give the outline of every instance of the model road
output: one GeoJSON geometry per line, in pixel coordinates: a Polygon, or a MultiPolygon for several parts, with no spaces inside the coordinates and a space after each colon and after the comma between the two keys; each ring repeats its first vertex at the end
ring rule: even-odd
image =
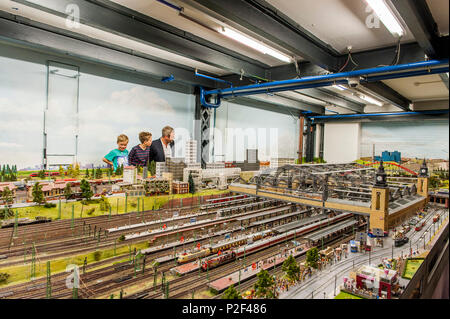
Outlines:
{"type": "MultiPolygon", "coordinates": [[[[342,278],[349,275],[349,272],[354,268],[358,268],[363,265],[369,264],[369,252],[363,252],[351,253],[349,245],[348,246],[347,258],[343,258],[338,262],[328,266],[303,282],[293,287],[288,291],[280,294],[279,299],[333,299],[339,292],[339,286],[342,285],[342,278]]],[[[402,255],[404,256],[409,254],[410,250],[424,252],[424,242],[428,243],[433,233],[433,225],[432,220],[435,213],[441,214],[441,221],[448,217],[448,209],[430,207],[426,216],[421,221],[425,220],[426,224],[420,231],[415,231],[413,226],[407,234],[409,242],[400,247],[393,247],[394,241],[390,236],[384,238],[384,248],[373,246],[370,255],[370,264],[377,265],[381,263],[381,259],[386,257],[391,259],[393,251],[394,258],[402,255]]],[[[439,222],[434,226],[434,230],[437,230],[439,222]]]]}

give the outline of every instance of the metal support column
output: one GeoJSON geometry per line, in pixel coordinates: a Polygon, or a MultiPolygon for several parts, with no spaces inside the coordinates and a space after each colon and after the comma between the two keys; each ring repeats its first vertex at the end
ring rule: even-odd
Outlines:
{"type": "Polygon", "coordinates": [[[195,94],[196,97],[195,102],[195,134],[195,138],[200,146],[200,156],[202,168],[206,168],[206,163],[210,161],[209,156],[210,140],[209,142],[210,128],[210,120],[213,113],[212,110],[201,105],[199,89],[196,89],[195,94]]]}
{"type": "Polygon", "coordinates": [[[299,164],[302,164],[303,154],[303,144],[304,126],[304,116],[300,116],[299,119],[300,119],[299,134],[299,141],[298,152],[298,156],[299,164]]]}
{"type": "Polygon", "coordinates": [[[306,162],[313,162],[314,158],[314,154],[315,136],[316,124],[312,124],[311,120],[307,120],[306,142],[306,162]]]}
{"type": "Polygon", "coordinates": [[[322,122],[320,125],[319,123],[320,129],[320,139],[319,144],[320,142],[319,153],[319,158],[323,159],[324,157],[324,125],[322,122]]]}

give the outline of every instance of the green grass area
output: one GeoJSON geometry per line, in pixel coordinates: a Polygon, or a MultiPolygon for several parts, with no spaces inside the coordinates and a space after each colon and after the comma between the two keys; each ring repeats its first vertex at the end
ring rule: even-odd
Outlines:
{"type": "MultiPolygon", "coordinates": [[[[31,171],[17,171],[17,179],[19,180],[24,178],[28,178],[31,180],[40,180],[40,178],[38,177],[30,177],[31,174],[41,172],[38,170],[35,170],[31,171]]],[[[80,175],[77,177],[80,179],[86,178],[86,169],[80,169],[80,175]]],[[[58,175],[56,176],[50,176],[50,178],[57,179],[60,179],[71,178],[73,177],[65,175],[62,177],[58,175]]],[[[108,178],[108,169],[101,169],[101,170],[103,174],[103,179],[108,178]]],[[[59,174],[59,170],[52,170],[50,171],[46,170],[46,172],[58,172],[59,174]]],[[[115,175],[111,176],[112,179],[117,178],[122,178],[119,176],[116,177],[115,175]]],[[[89,169],[89,173],[91,176],[92,172],[92,169],[89,169]]],[[[49,178],[47,175],[45,179],[49,178]]],[[[66,173],[66,169],[64,172],[66,173]]]]}
{"type": "Polygon", "coordinates": [[[422,263],[423,263],[424,259],[425,258],[408,258],[406,261],[406,267],[405,265],[404,271],[402,275],[402,278],[411,280],[422,263]]]}
{"type": "Polygon", "coordinates": [[[352,294],[345,292],[341,291],[334,299],[365,299],[365,298],[352,294]]]}
{"type": "MultiPolygon", "coordinates": [[[[114,248],[96,251],[89,253],[51,261],[51,274],[65,272],[68,265],[75,264],[79,266],[82,266],[86,257],[87,259],[88,265],[92,263],[107,259],[115,256],[129,253],[134,251],[134,247],[138,251],[149,247],[149,243],[147,241],[129,245],[116,246],[116,254],[114,254],[114,248]]],[[[30,280],[31,270],[31,263],[28,261],[26,265],[10,267],[0,268],[0,273],[6,273],[10,275],[7,281],[0,284],[0,288],[12,284],[16,284],[30,280]]],[[[46,276],[46,261],[40,262],[39,258],[36,258],[36,278],[46,276]]],[[[124,258],[123,261],[129,260],[129,258],[124,258]]],[[[107,264],[102,267],[108,266],[107,264]]]]}
{"type": "MultiPolygon", "coordinates": [[[[88,205],[82,205],[81,202],[70,202],[66,203],[62,198],[61,203],[61,219],[72,219],[72,205],[74,212],[74,218],[101,216],[102,215],[109,215],[109,210],[105,211],[100,211],[100,204],[95,200],[90,201],[88,205]],[[95,209],[91,214],[87,214],[91,209],[95,209]]],[[[114,215],[121,214],[128,212],[137,211],[138,207],[138,197],[128,197],[123,196],[119,197],[115,197],[107,198],[111,206],[111,214],[114,215]]],[[[189,198],[193,196],[190,194],[177,194],[173,195],[168,195],[148,197],[139,197],[139,211],[153,209],[158,209],[172,199],[185,198],[189,198]],[[144,206],[141,205],[144,201],[144,206]]],[[[43,206],[35,206],[20,208],[17,209],[19,213],[19,218],[27,217],[33,219],[37,216],[51,217],[54,220],[58,218],[59,203],[57,203],[57,207],[50,208],[46,208],[43,206]]],[[[209,195],[213,195],[222,194],[228,192],[227,190],[206,190],[195,194],[194,197],[209,195]]]]}

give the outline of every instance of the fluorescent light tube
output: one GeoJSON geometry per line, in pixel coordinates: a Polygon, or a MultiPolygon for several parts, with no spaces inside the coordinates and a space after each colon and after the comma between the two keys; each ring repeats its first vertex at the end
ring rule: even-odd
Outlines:
{"type": "Polygon", "coordinates": [[[332,87],[341,91],[344,91],[348,89],[346,88],[341,85],[332,85],[332,87]]]}
{"type": "Polygon", "coordinates": [[[262,44],[243,35],[228,28],[219,28],[219,32],[228,37],[232,39],[248,46],[258,51],[276,58],[282,61],[290,63],[292,58],[279,52],[262,44]]]}
{"type": "Polygon", "coordinates": [[[380,19],[385,26],[391,33],[400,37],[404,34],[404,30],[396,18],[387,5],[384,0],[366,0],[366,1],[380,19]]]}
{"type": "Polygon", "coordinates": [[[361,94],[360,93],[359,97],[364,100],[372,104],[374,104],[378,106],[382,106],[383,104],[383,103],[377,100],[365,95],[361,94]]]}

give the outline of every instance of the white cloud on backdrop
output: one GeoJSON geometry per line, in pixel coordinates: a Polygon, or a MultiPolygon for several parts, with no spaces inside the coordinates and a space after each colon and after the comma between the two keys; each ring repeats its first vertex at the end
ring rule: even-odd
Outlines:
{"type": "MultiPolygon", "coordinates": [[[[130,139],[128,149],[139,143],[138,134],[143,130],[152,132],[154,140],[159,138],[162,127],[166,125],[183,128],[192,131],[194,100],[192,95],[177,93],[115,80],[93,76],[88,74],[81,74],[80,81],[78,158],[82,164],[94,163],[96,165],[102,164],[102,157],[117,146],[116,139],[119,134],[126,134],[130,139]]],[[[45,87],[46,79],[45,66],[11,59],[0,58],[0,129],[0,149],[1,153],[0,164],[4,163],[17,164],[18,168],[33,167],[42,163],[43,129],[43,112],[45,104],[45,87]]],[[[74,118],[68,115],[75,104],[68,95],[66,85],[61,91],[56,83],[51,96],[51,110],[48,114],[47,129],[49,133],[48,143],[60,152],[64,152],[74,148],[75,123],[74,118]],[[57,108],[61,103],[69,107],[57,108]]]]}
{"type": "Polygon", "coordinates": [[[447,159],[449,146],[449,128],[448,121],[436,120],[430,121],[387,122],[375,123],[362,123],[361,157],[372,156],[372,145],[375,145],[375,155],[380,155],[384,150],[391,151],[397,150],[402,153],[402,157],[436,158],[447,159]]]}

